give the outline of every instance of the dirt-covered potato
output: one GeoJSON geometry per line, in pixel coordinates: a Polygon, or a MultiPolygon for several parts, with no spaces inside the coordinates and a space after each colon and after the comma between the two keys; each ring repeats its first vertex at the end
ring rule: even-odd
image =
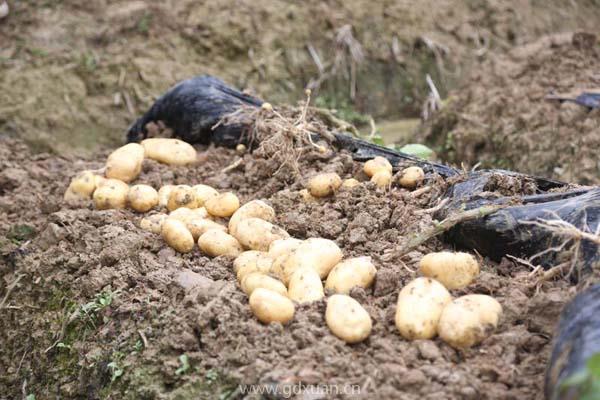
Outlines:
{"type": "Polygon", "coordinates": [[[230,217],[240,208],[240,203],[238,197],[234,194],[230,192],[226,192],[210,198],[205,201],[204,206],[210,215],[223,218],[230,217]]]}
{"type": "Polygon", "coordinates": [[[152,187],[148,185],[142,184],[132,186],[129,190],[128,195],[128,202],[131,208],[139,212],[146,212],[148,211],[158,204],[158,192],[152,187]]]}
{"type": "Polygon", "coordinates": [[[236,257],[243,252],[243,249],[239,242],[232,236],[220,229],[210,229],[200,236],[198,240],[198,244],[201,250],[208,255],[213,257],[224,256],[236,257]]]}
{"type": "Polygon", "coordinates": [[[276,240],[271,243],[268,250],[268,257],[274,260],[280,256],[285,254],[289,254],[289,253],[297,248],[302,244],[302,240],[297,239],[289,237],[290,238],[280,239],[276,240]]]}
{"type": "Polygon", "coordinates": [[[309,238],[302,243],[298,248],[285,257],[281,264],[282,279],[284,283],[288,283],[293,273],[297,270],[303,267],[309,267],[313,268],[318,272],[321,279],[325,279],[331,270],[342,258],[342,252],[335,242],[327,239],[319,238],[309,238]]]}
{"type": "Polygon", "coordinates": [[[327,300],[326,314],[325,316],[327,325],[333,334],[342,340],[348,343],[356,343],[365,340],[370,334],[372,327],[372,323],[371,318],[367,311],[361,306],[359,302],[349,296],[341,294],[336,294],[331,296],[327,300]]]}
{"type": "Polygon", "coordinates": [[[107,158],[105,174],[107,178],[116,179],[126,182],[130,182],[138,177],[141,171],[145,152],[143,147],[136,143],[130,143],[113,151],[107,158]]]}
{"type": "Polygon", "coordinates": [[[459,289],[468,286],[478,275],[480,270],[478,262],[471,254],[459,252],[455,253],[451,252],[437,252],[427,254],[420,260],[419,267],[421,274],[427,277],[433,278],[441,283],[448,289],[459,289]]]}
{"type": "Polygon", "coordinates": [[[168,201],[167,204],[167,209],[170,211],[176,210],[177,208],[184,207],[192,209],[197,208],[197,204],[196,197],[194,191],[190,186],[186,185],[178,185],[170,190],[168,201]]]}
{"type": "Polygon", "coordinates": [[[324,292],[323,285],[318,273],[315,269],[308,267],[304,267],[295,271],[291,276],[288,287],[288,297],[296,302],[301,303],[317,301],[324,297],[324,292]]]}
{"type": "Polygon", "coordinates": [[[64,195],[64,200],[68,202],[69,201],[85,199],[90,199],[95,191],[97,185],[97,181],[96,176],[92,171],[82,171],[73,178],[70,183],[64,195]]]}
{"type": "MultiPolygon", "coordinates": [[[[196,240],[207,231],[211,229],[216,229],[227,233],[227,229],[225,226],[206,218],[194,217],[186,221],[186,226],[191,233],[195,240],[196,240]]],[[[199,210],[198,208],[194,210],[199,210]]]]}
{"type": "Polygon", "coordinates": [[[194,246],[194,240],[192,235],[186,227],[184,223],[176,219],[168,218],[162,224],[161,234],[166,243],[175,250],[182,253],[187,253],[192,251],[194,246]]]}
{"type": "Polygon", "coordinates": [[[392,179],[392,174],[388,171],[383,169],[378,171],[371,177],[371,182],[375,183],[377,187],[381,188],[385,188],[390,186],[392,179]]]}
{"type": "Polygon", "coordinates": [[[166,138],[150,138],[142,141],[140,146],[143,146],[147,158],[169,165],[185,165],[196,162],[197,154],[193,146],[185,142],[178,139],[166,138]]]}
{"type": "Polygon", "coordinates": [[[337,264],[330,272],[327,278],[325,288],[338,293],[348,294],[353,287],[357,286],[367,288],[371,286],[374,280],[377,271],[372,262],[370,257],[357,257],[345,260],[337,264]]]}
{"type": "Polygon", "coordinates": [[[235,238],[245,247],[253,250],[268,251],[270,244],[276,240],[288,238],[289,234],[285,230],[259,218],[246,218],[238,222],[235,231],[235,238]]]}
{"type": "Polygon", "coordinates": [[[281,294],[264,288],[259,288],[254,290],[250,296],[249,303],[252,311],[259,321],[267,324],[273,322],[278,322],[284,324],[293,319],[295,308],[293,302],[288,298],[281,294]]]}
{"type": "Polygon", "coordinates": [[[309,180],[307,188],[312,196],[319,197],[324,197],[332,195],[342,184],[342,181],[340,177],[337,173],[324,173],[315,176],[309,180]]]}
{"type": "Polygon", "coordinates": [[[349,178],[344,180],[341,187],[345,189],[351,189],[355,187],[360,185],[360,182],[354,178],[349,178]]]}
{"type": "Polygon", "coordinates": [[[113,179],[107,179],[94,191],[93,198],[95,207],[100,210],[111,209],[122,209],[126,207],[127,203],[127,197],[129,190],[129,186],[121,180],[113,179]]]}
{"type": "Polygon", "coordinates": [[[272,262],[271,258],[268,257],[266,252],[263,252],[254,250],[250,250],[242,253],[234,260],[233,265],[234,271],[239,282],[241,282],[246,275],[253,272],[259,272],[263,274],[268,274],[271,272],[272,262]]]}
{"type": "Polygon", "coordinates": [[[252,272],[245,275],[241,281],[241,288],[249,297],[253,291],[259,288],[262,288],[270,290],[280,294],[280,295],[287,296],[287,289],[285,285],[280,281],[272,277],[262,273],[258,272],[252,272]]]}
{"type": "Polygon", "coordinates": [[[192,187],[195,193],[198,207],[202,207],[207,200],[214,197],[218,196],[219,192],[215,189],[210,186],[202,184],[199,184],[192,187]]]}
{"type": "Polygon", "coordinates": [[[387,171],[391,174],[393,168],[391,164],[387,159],[383,157],[378,156],[368,161],[364,164],[363,170],[367,176],[372,177],[378,172],[383,170],[387,171]]]}
{"type": "Polygon", "coordinates": [[[438,329],[439,336],[447,343],[454,348],[465,348],[473,346],[480,343],[494,331],[498,324],[499,319],[502,313],[502,307],[499,302],[490,296],[478,294],[473,294],[460,297],[454,300],[443,309],[439,322],[438,329]]]}
{"type": "Polygon", "coordinates": [[[171,191],[177,186],[174,185],[164,185],[158,190],[159,202],[159,206],[162,207],[167,208],[168,202],[170,195],[171,191]]]}
{"type": "Polygon", "coordinates": [[[162,231],[162,226],[164,222],[168,217],[166,214],[160,213],[159,214],[155,214],[142,218],[140,222],[140,228],[147,231],[157,234],[160,234],[162,231]]]}
{"type": "Polygon", "coordinates": [[[447,304],[451,302],[451,296],[447,289],[439,282],[430,278],[425,277],[421,277],[412,281],[401,290],[398,297],[395,319],[396,326],[403,337],[410,340],[421,339],[431,339],[436,335],[438,324],[442,311],[447,304]]]}
{"type": "Polygon", "coordinates": [[[413,189],[417,187],[424,180],[425,176],[424,170],[419,167],[413,166],[407,168],[403,170],[399,182],[400,186],[409,189],[413,189]]]}
{"type": "Polygon", "coordinates": [[[253,200],[238,208],[230,218],[228,226],[230,233],[235,236],[238,224],[241,220],[249,218],[259,218],[268,222],[275,220],[275,210],[262,200],[253,200]]]}
{"type": "Polygon", "coordinates": [[[318,200],[317,197],[313,196],[308,189],[303,189],[298,192],[300,195],[303,201],[307,203],[311,202],[315,202],[318,200]]]}

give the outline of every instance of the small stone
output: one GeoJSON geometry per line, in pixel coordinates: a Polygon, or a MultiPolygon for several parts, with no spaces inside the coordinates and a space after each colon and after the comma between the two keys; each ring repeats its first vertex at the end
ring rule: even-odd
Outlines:
{"type": "Polygon", "coordinates": [[[416,345],[420,355],[423,359],[432,360],[437,359],[441,357],[441,353],[438,347],[433,341],[429,340],[419,340],[414,342],[416,345]]]}

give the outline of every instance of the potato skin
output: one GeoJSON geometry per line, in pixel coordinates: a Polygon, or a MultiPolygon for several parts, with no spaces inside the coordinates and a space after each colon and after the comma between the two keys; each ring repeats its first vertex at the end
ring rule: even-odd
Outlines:
{"type": "MultiPolygon", "coordinates": [[[[207,231],[213,229],[221,230],[226,233],[228,228],[220,224],[209,219],[196,217],[192,217],[186,221],[186,226],[191,233],[195,241],[207,231]]],[[[194,210],[199,210],[198,208],[194,210]]]]}
{"type": "Polygon", "coordinates": [[[318,272],[321,279],[325,279],[333,267],[342,260],[342,251],[333,241],[321,238],[309,238],[302,243],[298,248],[285,257],[281,262],[282,279],[285,283],[289,282],[293,273],[298,269],[305,267],[312,267],[318,272]]]}
{"type": "Polygon", "coordinates": [[[424,179],[425,175],[424,171],[419,167],[413,166],[407,168],[402,171],[402,174],[399,180],[399,184],[403,187],[409,189],[413,189],[417,187],[424,179]]]}
{"type": "Polygon", "coordinates": [[[241,282],[246,275],[250,273],[257,272],[264,274],[268,274],[271,272],[272,264],[272,259],[268,257],[266,252],[252,250],[242,252],[234,261],[233,264],[234,271],[239,282],[241,282]]]}
{"type": "Polygon", "coordinates": [[[147,158],[169,165],[185,165],[196,162],[197,157],[196,149],[189,144],[178,139],[164,138],[150,138],[142,141],[140,146],[143,146],[147,158]]]}
{"type": "Polygon", "coordinates": [[[90,199],[97,186],[97,181],[93,172],[91,171],[82,171],[73,178],[70,183],[64,198],[67,201],[75,199],[75,200],[82,199],[90,199]]]}
{"type": "Polygon", "coordinates": [[[170,195],[171,191],[177,186],[175,185],[164,185],[158,190],[159,200],[159,206],[162,207],[167,208],[168,202],[170,195]]]}
{"type": "Polygon", "coordinates": [[[146,212],[148,211],[158,204],[158,193],[155,189],[148,185],[142,184],[132,186],[129,190],[128,195],[128,202],[131,208],[139,212],[146,212]]]}
{"type": "Polygon", "coordinates": [[[360,185],[360,182],[354,178],[349,178],[344,180],[341,187],[345,189],[351,189],[355,187],[360,185]]]}
{"type": "Polygon", "coordinates": [[[448,289],[460,289],[467,286],[478,276],[480,269],[478,262],[471,254],[459,252],[455,253],[449,252],[439,252],[435,253],[430,253],[424,256],[420,261],[419,268],[422,275],[435,279],[441,283],[448,289]]]}
{"type": "Polygon", "coordinates": [[[253,200],[239,207],[230,218],[228,226],[230,233],[235,236],[238,224],[241,220],[249,218],[259,218],[269,222],[273,221],[275,218],[275,210],[262,200],[253,200]]]}
{"type": "Polygon", "coordinates": [[[175,250],[182,253],[187,253],[192,251],[194,246],[194,240],[191,234],[183,222],[172,218],[167,218],[162,225],[161,234],[166,243],[175,250]]]}
{"type": "Polygon", "coordinates": [[[288,287],[288,297],[293,300],[299,303],[303,303],[317,301],[324,297],[323,285],[318,273],[316,270],[310,267],[304,267],[297,270],[292,274],[288,287]]]}
{"type": "Polygon", "coordinates": [[[324,197],[332,195],[342,184],[342,181],[340,177],[337,173],[324,173],[315,176],[309,180],[307,188],[312,196],[319,197],[324,197]]]}
{"type": "Polygon", "coordinates": [[[262,322],[266,324],[273,322],[278,322],[284,324],[293,319],[295,308],[293,302],[286,297],[280,294],[264,288],[256,288],[250,296],[249,303],[253,314],[262,322]]]}
{"type": "Polygon", "coordinates": [[[157,234],[160,234],[162,230],[162,226],[164,222],[168,217],[166,214],[160,213],[159,214],[155,214],[142,218],[140,222],[140,228],[147,231],[157,234]]]}
{"type": "Polygon", "coordinates": [[[230,192],[226,192],[210,198],[204,202],[204,206],[210,215],[218,217],[231,217],[240,207],[240,203],[238,197],[234,194],[230,192]]]}
{"type": "Polygon", "coordinates": [[[192,187],[194,191],[196,196],[196,200],[199,207],[202,207],[207,200],[211,198],[219,195],[218,191],[210,186],[202,184],[199,184],[192,187]]]}
{"type": "Polygon", "coordinates": [[[378,171],[371,177],[371,182],[375,183],[378,188],[385,188],[390,186],[392,179],[392,174],[388,171],[383,169],[378,171]]]}
{"type": "Polygon", "coordinates": [[[303,201],[307,203],[314,202],[318,201],[318,198],[312,195],[308,189],[303,189],[298,192],[302,198],[303,201]]]}
{"type": "Polygon", "coordinates": [[[178,185],[170,191],[168,200],[167,205],[167,209],[170,211],[176,210],[177,208],[184,207],[192,209],[197,208],[197,203],[195,194],[193,190],[190,186],[186,185],[178,185]]]}
{"type": "Polygon", "coordinates": [[[439,322],[438,331],[440,338],[454,348],[467,348],[480,343],[494,331],[498,324],[499,319],[502,313],[502,307],[499,302],[490,296],[478,294],[473,294],[460,297],[456,299],[445,307],[441,315],[439,322]]]}
{"type": "Polygon", "coordinates": [[[145,153],[144,148],[140,145],[136,143],[130,143],[113,151],[107,158],[105,174],[107,178],[116,179],[129,183],[138,177],[141,171],[145,153]]]}
{"type": "Polygon", "coordinates": [[[365,340],[370,334],[372,327],[372,323],[371,318],[367,311],[361,306],[359,302],[349,296],[341,294],[336,294],[329,297],[327,301],[326,314],[325,316],[327,325],[333,334],[347,343],[356,343],[365,340]]]}
{"type": "Polygon", "coordinates": [[[122,209],[126,207],[127,203],[127,197],[129,190],[129,186],[122,181],[114,179],[107,179],[94,191],[93,198],[95,206],[98,210],[115,209],[122,209]]]}
{"type": "Polygon", "coordinates": [[[337,264],[330,272],[327,278],[325,288],[333,291],[336,293],[348,294],[353,287],[357,286],[367,288],[371,286],[374,280],[377,271],[372,262],[370,257],[358,257],[345,260],[337,264]]]}
{"type": "Polygon", "coordinates": [[[270,290],[287,297],[287,289],[281,281],[259,272],[252,272],[244,276],[244,277],[241,281],[241,288],[249,297],[253,291],[259,288],[262,288],[270,290]]]}
{"type": "Polygon", "coordinates": [[[395,317],[395,323],[401,335],[405,338],[410,340],[421,339],[431,339],[436,335],[438,324],[442,311],[447,304],[451,302],[451,295],[442,284],[430,278],[424,277],[420,277],[415,279],[403,288],[399,293],[395,317]]]}
{"type": "Polygon", "coordinates": [[[387,171],[391,174],[393,169],[392,165],[385,157],[378,156],[368,161],[364,164],[363,170],[367,176],[372,177],[378,172],[383,170],[387,171]]]}
{"type": "Polygon", "coordinates": [[[292,251],[296,249],[302,244],[302,240],[290,237],[291,238],[278,239],[272,242],[269,247],[268,252],[268,256],[273,260],[284,254],[288,254],[292,251]]]}
{"type": "Polygon", "coordinates": [[[223,256],[237,257],[244,251],[240,244],[234,237],[219,229],[210,229],[200,236],[198,240],[198,245],[202,251],[212,257],[223,256]]]}
{"type": "Polygon", "coordinates": [[[242,220],[236,225],[235,236],[242,246],[253,250],[268,251],[270,244],[276,240],[288,238],[289,234],[285,230],[259,218],[247,218],[242,220]]]}

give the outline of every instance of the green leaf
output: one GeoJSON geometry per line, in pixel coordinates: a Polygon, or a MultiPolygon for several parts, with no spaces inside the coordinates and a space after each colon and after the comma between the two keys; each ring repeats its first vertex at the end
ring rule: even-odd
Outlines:
{"type": "Polygon", "coordinates": [[[572,374],[563,380],[560,385],[561,390],[564,390],[568,388],[574,388],[580,386],[588,381],[590,375],[587,369],[585,369],[572,374]]]}
{"type": "Polygon", "coordinates": [[[589,358],[586,363],[587,369],[592,376],[597,379],[600,379],[600,353],[596,353],[589,358]]]}
{"type": "Polygon", "coordinates": [[[369,138],[369,140],[373,143],[381,146],[385,146],[385,143],[381,135],[376,134],[369,138]]]}
{"type": "Polygon", "coordinates": [[[190,368],[189,359],[187,355],[186,354],[182,354],[179,358],[181,365],[175,372],[177,376],[178,375],[185,374],[190,368]]]}
{"type": "Polygon", "coordinates": [[[433,158],[435,154],[433,150],[426,146],[421,144],[407,144],[398,149],[398,151],[411,155],[415,156],[420,158],[429,160],[433,158]]]}

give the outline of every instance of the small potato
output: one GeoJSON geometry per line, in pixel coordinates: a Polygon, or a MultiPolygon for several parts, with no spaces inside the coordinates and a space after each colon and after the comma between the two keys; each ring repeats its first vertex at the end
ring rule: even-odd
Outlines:
{"type": "Polygon", "coordinates": [[[240,244],[234,237],[219,229],[210,229],[200,236],[198,240],[198,245],[202,251],[212,257],[223,256],[237,257],[244,250],[240,244]]]}
{"type": "Polygon", "coordinates": [[[128,202],[131,208],[139,212],[146,212],[148,211],[158,204],[158,193],[155,189],[148,185],[142,184],[138,184],[140,185],[135,185],[130,188],[128,194],[128,202]]]}
{"type": "Polygon", "coordinates": [[[129,186],[122,181],[115,179],[107,179],[103,184],[94,191],[93,198],[95,206],[98,210],[115,209],[122,209],[126,207],[127,201],[127,197],[129,190],[129,186]]]}
{"type": "Polygon", "coordinates": [[[219,195],[218,191],[210,186],[202,184],[199,184],[192,187],[196,195],[196,199],[199,207],[203,206],[206,201],[211,198],[219,195]]]}
{"type": "Polygon", "coordinates": [[[240,207],[240,203],[238,197],[234,194],[230,192],[226,192],[210,198],[205,201],[204,206],[210,215],[218,217],[231,217],[240,207]]]}
{"type": "Polygon", "coordinates": [[[288,238],[289,234],[285,230],[259,218],[247,218],[240,221],[237,225],[235,233],[236,239],[245,247],[253,250],[268,251],[269,247],[275,240],[288,238]]]}
{"type": "Polygon", "coordinates": [[[169,194],[169,198],[167,204],[167,209],[170,211],[176,210],[177,208],[184,207],[192,209],[197,208],[197,203],[195,194],[193,190],[190,186],[186,185],[178,185],[172,189],[169,194]]]}
{"type": "Polygon", "coordinates": [[[241,143],[236,146],[236,152],[240,155],[244,154],[247,150],[247,146],[241,143]]]}
{"type": "Polygon", "coordinates": [[[299,192],[304,202],[308,203],[312,202],[316,202],[318,199],[310,193],[308,189],[303,189],[299,191],[299,192]]]}
{"type": "Polygon", "coordinates": [[[92,171],[82,171],[76,176],[72,179],[66,192],[64,198],[66,201],[82,199],[90,199],[97,186],[97,182],[96,177],[92,171]]]}
{"type": "Polygon", "coordinates": [[[130,143],[113,151],[107,158],[105,174],[107,178],[116,179],[126,182],[130,182],[137,178],[141,171],[145,153],[144,149],[140,144],[134,143],[130,143]]]}
{"type": "Polygon", "coordinates": [[[370,257],[357,257],[345,260],[339,263],[332,269],[327,278],[325,288],[338,293],[348,294],[353,287],[357,286],[367,288],[371,286],[374,280],[377,271],[372,262],[370,257]]]}
{"type": "Polygon", "coordinates": [[[146,157],[165,164],[172,165],[185,165],[196,162],[197,154],[193,146],[187,143],[177,139],[165,138],[150,138],[142,141],[140,145],[144,148],[146,157]]]}
{"type": "Polygon", "coordinates": [[[328,298],[325,317],[327,325],[333,334],[347,343],[356,343],[365,340],[370,334],[372,327],[372,323],[371,318],[367,311],[361,306],[359,302],[349,296],[341,294],[335,294],[328,298]]]}
{"type": "Polygon", "coordinates": [[[332,195],[341,185],[342,181],[340,177],[337,173],[324,173],[315,176],[309,180],[308,185],[308,189],[311,195],[317,197],[324,197],[332,195]]]}
{"type": "Polygon", "coordinates": [[[293,319],[295,308],[293,302],[288,298],[281,294],[264,288],[259,288],[254,290],[250,296],[249,303],[252,311],[259,321],[267,324],[273,322],[278,322],[284,324],[293,319]]]}
{"type": "Polygon", "coordinates": [[[263,201],[259,200],[253,200],[238,208],[230,218],[228,226],[230,233],[235,236],[236,234],[238,224],[241,220],[249,218],[259,218],[268,222],[275,220],[275,210],[263,201]]]}
{"type": "Polygon", "coordinates": [[[349,178],[344,180],[341,187],[345,189],[351,189],[355,187],[360,185],[360,182],[354,178],[349,178]]]}
{"type": "Polygon", "coordinates": [[[421,277],[414,280],[404,287],[399,293],[395,318],[395,323],[401,335],[405,338],[410,340],[421,339],[432,339],[437,333],[438,322],[445,306],[452,301],[451,296],[447,289],[440,283],[430,278],[421,277]]]}
{"type": "Polygon", "coordinates": [[[323,285],[318,273],[315,269],[308,267],[304,267],[295,271],[290,278],[288,293],[289,298],[299,303],[303,303],[317,301],[324,297],[324,292],[323,285]]]}
{"type": "Polygon", "coordinates": [[[227,228],[220,224],[209,219],[201,218],[195,218],[190,219],[186,222],[186,226],[191,233],[195,241],[207,231],[211,229],[215,229],[220,230],[227,233],[227,228]]]}
{"type": "Polygon", "coordinates": [[[318,272],[321,279],[325,279],[333,267],[342,260],[342,252],[339,248],[336,243],[330,240],[321,238],[309,238],[302,243],[297,249],[292,252],[281,262],[282,276],[283,283],[288,283],[293,273],[297,270],[303,267],[309,267],[313,268],[318,272]]]}
{"type": "Polygon", "coordinates": [[[473,294],[460,297],[454,300],[443,309],[439,322],[438,329],[439,336],[447,343],[454,348],[467,348],[480,343],[492,333],[497,326],[500,317],[502,313],[502,307],[499,302],[490,296],[478,294],[473,294]]]}
{"type": "Polygon", "coordinates": [[[183,253],[187,253],[192,251],[194,246],[194,240],[192,235],[186,227],[184,223],[178,220],[171,218],[167,218],[163,223],[161,233],[163,238],[168,245],[177,251],[183,253]]]}
{"type": "Polygon", "coordinates": [[[167,206],[171,191],[177,186],[174,185],[165,185],[160,188],[158,192],[159,200],[159,206],[162,207],[166,208],[167,206]]]}
{"type": "Polygon", "coordinates": [[[385,170],[381,170],[377,172],[371,177],[371,182],[375,183],[378,188],[385,188],[390,186],[392,179],[392,175],[389,171],[385,170]]]}
{"type": "Polygon", "coordinates": [[[154,214],[143,218],[140,222],[140,228],[147,231],[157,234],[160,234],[162,230],[162,226],[164,222],[168,217],[166,214],[159,213],[161,214],[154,214]]]}
{"type": "Polygon", "coordinates": [[[471,254],[459,252],[455,253],[449,252],[439,252],[427,254],[423,257],[419,264],[419,268],[422,275],[435,279],[441,283],[448,289],[460,289],[469,285],[478,275],[480,271],[479,265],[476,259],[471,254]]]}
{"type": "Polygon", "coordinates": [[[245,276],[250,273],[257,272],[264,274],[270,274],[273,260],[268,257],[266,252],[263,252],[254,250],[250,250],[242,253],[234,260],[233,265],[234,271],[236,274],[238,281],[241,282],[245,276]]]}
{"type": "Polygon", "coordinates": [[[363,168],[363,170],[367,176],[372,177],[378,172],[382,170],[388,171],[391,175],[393,167],[390,162],[386,158],[379,156],[366,162],[363,168]]]}
{"type": "Polygon", "coordinates": [[[267,289],[280,294],[280,295],[287,296],[287,289],[285,285],[280,281],[274,278],[259,272],[253,272],[244,276],[244,277],[241,281],[241,288],[249,297],[253,291],[259,288],[267,289]]]}
{"type": "Polygon", "coordinates": [[[407,168],[403,170],[399,182],[400,186],[409,189],[413,189],[417,187],[424,179],[425,175],[424,171],[419,167],[413,166],[407,168]]]}

